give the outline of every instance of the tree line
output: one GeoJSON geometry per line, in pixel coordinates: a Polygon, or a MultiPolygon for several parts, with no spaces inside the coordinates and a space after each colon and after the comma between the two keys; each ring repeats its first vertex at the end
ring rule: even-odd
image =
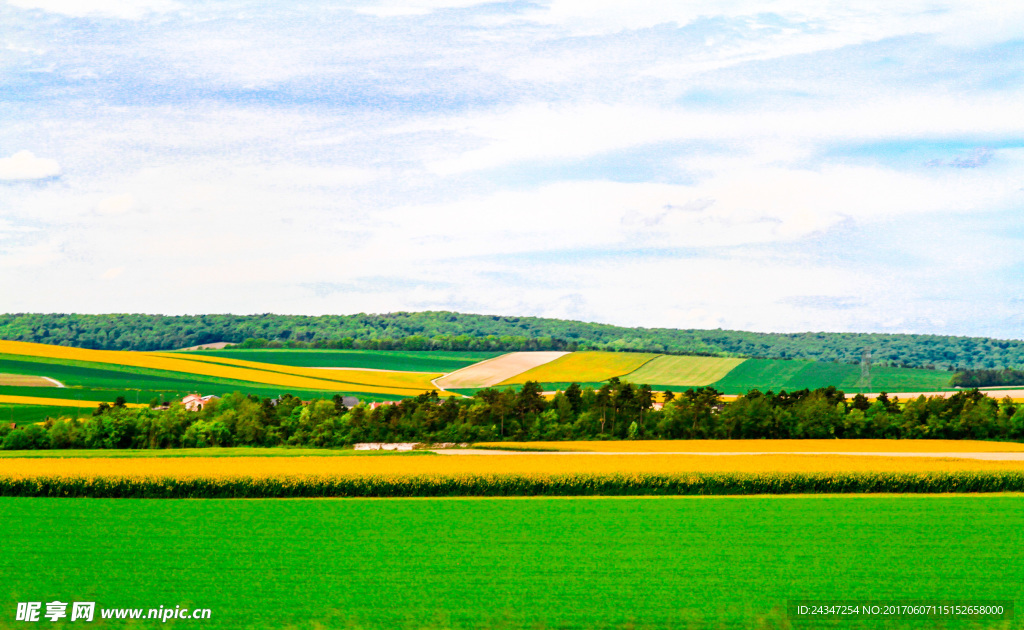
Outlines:
{"type": "Polygon", "coordinates": [[[965,370],[954,375],[951,382],[954,387],[974,388],[985,387],[1016,386],[1024,386],[1024,370],[1007,369],[999,370],[980,370],[965,370]]]}
{"type": "Polygon", "coordinates": [[[1024,407],[1007,398],[998,401],[975,389],[959,392],[949,398],[935,397],[900,401],[883,394],[873,402],[858,394],[850,398],[834,387],[778,393],[753,390],[726,404],[720,392],[709,387],[691,389],[679,394],[668,393],[663,408],[657,410],[652,389],[613,380],[597,389],[574,384],[546,400],[538,383],[529,382],[520,389],[483,389],[470,398],[439,398],[436,391],[371,409],[366,403],[347,408],[342,397],[304,401],[287,394],[274,399],[234,393],[209,403],[199,412],[188,411],[178,402],[167,408],[127,408],[121,398],[114,405],[102,404],[88,419],[59,418],[15,429],[0,427],[2,449],[123,448],[191,448],[223,446],[342,448],[360,442],[470,442],[495,441],[665,439],[777,439],[848,438],[1024,440],[1024,407]]]}
{"type": "Polygon", "coordinates": [[[184,316],[136,314],[0,314],[0,338],[97,349],[146,351],[175,349],[216,342],[227,342],[251,347],[344,348],[390,350],[479,350],[502,351],[541,350],[586,350],[631,351],[784,359],[802,359],[856,363],[868,348],[876,365],[946,369],[971,369],[1024,368],[1024,341],[930,335],[814,332],[784,334],[720,330],[633,328],[548,318],[466,314],[444,311],[312,316],[219,314],[184,316]]]}

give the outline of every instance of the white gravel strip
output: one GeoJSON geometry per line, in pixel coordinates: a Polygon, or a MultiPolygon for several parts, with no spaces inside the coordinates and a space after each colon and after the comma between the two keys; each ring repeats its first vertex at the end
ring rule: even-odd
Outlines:
{"type": "Polygon", "coordinates": [[[681,452],[606,452],[584,451],[516,451],[477,449],[437,449],[432,452],[442,455],[588,455],[600,456],[605,455],[636,455],[640,456],[651,455],[731,456],[754,455],[827,455],[850,456],[902,457],[948,458],[996,461],[1024,461],[1024,452],[832,452],[828,451],[820,452],[681,452]]]}

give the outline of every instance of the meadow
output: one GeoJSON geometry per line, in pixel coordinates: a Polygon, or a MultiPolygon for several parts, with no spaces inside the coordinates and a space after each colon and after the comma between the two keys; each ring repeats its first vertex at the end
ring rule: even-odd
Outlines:
{"type": "MultiPolygon", "coordinates": [[[[18,601],[97,601],[97,607],[209,607],[211,620],[177,625],[206,628],[488,629],[506,628],[618,629],[949,628],[1021,628],[1019,621],[980,625],[970,621],[926,622],[911,619],[829,622],[787,620],[787,601],[808,598],[891,600],[936,599],[1021,600],[1024,595],[1024,548],[1018,542],[1024,519],[1020,496],[881,496],[831,497],[438,499],[342,500],[84,500],[0,498],[0,566],[6,582],[0,600],[0,627],[21,627],[12,617],[18,601]]],[[[110,621],[106,627],[129,627],[127,623],[110,621]]]]}
{"type": "MultiPolygon", "coordinates": [[[[742,394],[755,388],[765,391],[815,389],[834,385],[852,395],[860,390],[860,365],[850,364],[792,360],[749,359],[742,362],[712,386],[726,394],[742,394]]],[[[951,389],[950,380],[954,374],[946,371],[878,366],[873,366],[871,370],[871,392],[885,391],[892,392],[939,391],[951,389]]]]}
{"type": "Polygon", "coordinates": [[[85,418],[91,416],[93,409],[84,407],[80,408],[76,407],[34,404],[14,404],[2,402],[3,398],[0,395],[0,423],[6,423],[18,425],[26,425],[44,421],[50,417],[66,417],[85,418]]]}

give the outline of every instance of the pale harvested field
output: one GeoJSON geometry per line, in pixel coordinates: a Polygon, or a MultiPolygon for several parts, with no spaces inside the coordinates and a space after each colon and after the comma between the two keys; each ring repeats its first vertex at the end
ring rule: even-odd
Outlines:
{"type": "Polygon", "coordinates": [[[40,387],[59,387],[63,386],[57,381],[46,377],[28,375],[10,374],[0,374],[0,386],[17,386],[40,387]]]}
{"type": "Polygon", "coordinates": [[[208,349],[211,350],[217,350],[222,349],[229,345],[233,345],[229,342],[214,342],[212,343],[202,344],[179,349],[181,351],[191,351],[208,349]]]}
{"type": "MultiPolygon", "coordinates": [[[[890,400],[897,398],[903,402],[915,399],[921,396],[928,398],[933,397],[939,397],[948,398],[959,392],[957,391],[943,391],[939,392],[887,392],[887,396],[890,400]]],[[[1008,396],[1016,402],[1024,401],[1024,389],[980,389],[981,392],[994,399],[999,400],[1008,396]]],[[[875,393],[867,393],[863,395],[870,400],[876,399],[880,393],[875,393]]],[[[857,393],[851,392],[847,394],[847,398],[851,398],[857,393]]]]}
{"type": "Polygon", "coordinates": [[[557,451],[660,453],[762,453],[766,452],[785,453],[921,453],[946,454],[951,453],[1024,452],[1024,443],[963,440],[856,440],[815,440],[804,440],[659,440],[613,441],[509,442],[477,443],[475,447],[485,449],[489,447],[540,449],[557,451]]]}
{"type": "Polygon", "coordinates": [[[545,351],[541,352],[516,352],[489,359],[456,371],[435,380],[438,386],[447,389],[491,387],[522,373],[555,360],[570,353],[557,351],[545,351]]]}

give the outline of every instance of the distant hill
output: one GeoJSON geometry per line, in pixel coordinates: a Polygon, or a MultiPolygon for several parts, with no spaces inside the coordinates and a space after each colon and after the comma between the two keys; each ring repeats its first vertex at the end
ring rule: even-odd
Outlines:
{"type": "Polygon", "coordinates": [[[223,341],[254,348],[262,347],[512,351],[531,350],[601,350],[811,360],[847,363],[859,362],[863,349],[871,350],[874,365],[947,369],[1024,368],[1024,341],[933,335],[811,332],[786,334],[737,331],[625,327],[548,318],[495,316],[438,311],[346,315],[302,316],[272,314],[172,316],[137,314],[0,314],[0,339],[99,349],[124,350],[167,350],[223,341]]]}

